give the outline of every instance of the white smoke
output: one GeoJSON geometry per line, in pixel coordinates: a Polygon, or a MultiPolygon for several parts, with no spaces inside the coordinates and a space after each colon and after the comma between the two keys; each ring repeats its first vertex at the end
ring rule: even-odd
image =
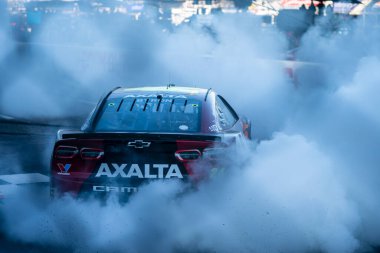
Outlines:
{"type": "Polygon", "coordinates": [[[97,250],[115,252],[122,252],[125,246],[129,252],[154,251],[159,252],[208,250],[220,252],[240,251],[245,252],[301,252],[312,250],[327,252],[352,252],[359,246],[353,230],[357,227],[360,220],[355,205],[346,195],[345,189],[339,179],[334,177],[336,170],[335,165],[328,156],[320,151],[316,144],[309,142],[301,136],[290,136],[278,133],[272,140],[262,142],[253,154],[249,164],[243,168],[232,168],[224,173],[216,176],[211,182],[201,185],[199,190],[180,197],[176,197],[184,188],[177,182],[161,182],[153,183],[143,188],[124,207],[111,200],[104,207],[95,201],[81,202],[66,198],[41,207],[34,204],[35,198],[27,198],[21,204],[18,197],[10,197],[10,203],[5,204],[3,212],[5,217],[7,231],[13,238],[41,244],[60,244],[66,247],[72,247],[81,252],[97,250]],[[32,226],[36,233],[29,233],[32,226]],[[18,210],[11,211],[16,205],[18,210]],[[79,235],[82,239],[76,240],[79,235]]]}
{"type": "MultiPolygon", "coordinates": [[[[325,36],[319,27],[312,28],[303,38],[297,55],[300,59],[317,63],[318,69],[301,69],[296,88],[286,75],[281,62],[273,61],[285,51],[286,43],[282,33],[263,31],[260,22],[251,16],[235,15],[231,16],[216,16],[207,30],[196,20],[192,25],[180,27],[173,32],[161,32],[162,27],[147,22],[140,26],[126,21],[126,27],[110,29],[107,39],[103,37],[104,31],[99,25],[86,22],[76,35],[89,30],[93,32],[86,41],[96,48],[116,48],[116,56],[109,60],[116,68],[104,68],[102,57],[89,62],[90,66],[79,71],[75,66],[76,58],[83,60],[76,49],[57,47],[40,50],[54,63],[53,67],[77,87],[64,103],[59,102],[50,108],[47,104],[56,102],[56,95],[40,90],[54,88],[54,82],[41,84],[38,89],[30,88],[30,94],[36,94],[36,100],[25,98],[30,108],[16,108],[19,115],[38,115],[39,106],[48,107],[51,115],[68,115],[67,103],[76,103],[76,99],[86,97],[93,99],[103,90],[114,86],[113,82],[124,79],[127,86],[159,84],[173,82],[213,88],[224,96],[233,106],[253,120],[254,135],[261,140],[253,150],[241,150],[250,158],[245,163],[235,162],[239,166],[232,167],[201,185],[197,191],[183,194],[183,185],[177,182],[156,182],[144,187],[124,206],[112,199],[105,205],[92,201],[81,201],[65,198],[49,203],[39,197],[21,191],[6,199],[1,210],[3,222],[0,228],[12,240],[43,245],[56,245],[78,252],[98,251],[103,252],[192,252],[196,251],[231,252],[356,252],[367,250],[366,246],[378,246],[380,239],[380,204],[378,200],[380,178],[378,169],[380,140],[378,109],[379,53],[376,44],[379,32],[372,32],[369,37],[362,36],[364,28],[353,21],[349,38],[332,34],[325,36]],[[46,97],[37,103],[40,96],[46,97]]],[[[9,102],[23,82],[16,83],[1,95],[2,105],[7,111],[9,102]]],[[[35,74],[42,71],[31,71],[30,82],[34,82],[35,74]]],[[[44,40],[47,32],[43,30],[39,39],[44,40]]],[[[49,76],[48,81],[55,80],[49,76]]]]}

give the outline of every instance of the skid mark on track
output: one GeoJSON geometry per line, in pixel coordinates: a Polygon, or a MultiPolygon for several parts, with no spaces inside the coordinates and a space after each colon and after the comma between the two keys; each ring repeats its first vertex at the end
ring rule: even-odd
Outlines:
{"type": "Polygon", "coordinates": [[[24,184],[39,183],[49,182],[49,177],[45,175],[38,173],[27,173],[25,174],[18,174],[4,175],[0,175],[0,180],[12,184],[16,184],[16,185],[20,184],[24,184]]]}
{"type": "Polygon", "coordinates": [[[0,175],[0,199],[7,195],[11,193],[20,186],[38,184],[43,183],[47,183],[50,181],[48,176],[38,173],[27,173],[23,174],[16,174],[4,175],[0,175]]]}

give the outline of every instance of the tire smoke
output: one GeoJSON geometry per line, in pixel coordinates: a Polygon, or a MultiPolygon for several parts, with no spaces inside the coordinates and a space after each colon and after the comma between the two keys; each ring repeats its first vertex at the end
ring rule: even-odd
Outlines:
{"type": "Polygon", "coordinates": [[[83,201],[67,197],[50,202],[40,195],[21,189],[5,200],[0,210],[0,232],[15,242],[32,243],[46,247],[53,246],[73,252],[342,252],[374,252],[380,245],[380,206],[379,197],[380,131],[379,110],[380,54],[377,43],[380,33],[376,30],[369,31],[358,22],[344,24],[350,27],[350,36],[335,34],[325,35],[319,25],[313,27],[304,35],[297,53],[298,60],[312,64],[300,64],[296,72],[296,86],[285,72],[282,60],[287,45],[283,34],[275,30],[264,30],[255,17],[243,15],[217,16],[206,26],[200,21],[168,31],[161,26],[144,20],[137,24],[119,17],[112,20],[86,20],[80,23],[77,30],[60,30],[59,21],[52,19],[40,31],[34,42],[44,44],[20,55],[15,53],[8,72],[10,83],[3,83],[0,88],[0,110],[10,115],[32,118],[38,116],[68,117],[74,108],[82,107],[75,112],[85,113],[90,107],[83,105],[96,100],[101,92],[121,83],[126,86],[159,85],[171,82],[202,87],[212,87],[226,98],[237,110],[252,119],[255,140],[250,149],[241,150],[241,157],[234,157],[236,165],[201,184],[196,191],[183,194],[183,185],[178,182],[155,182],[145,186],[125,205],[121,205],[113,198],[104,205],[95,200],[83,201]],[[22,76],[17,76],[19,64],[27,58],[28,64],[22,76]],[[22,95],[23,103],[16,106],[12,102],[27,90],[28,95],[22,95]],[[56,43],[69,38],[68,47],[56,43]],[[123,22],[124,26],[116,26],[116,22],[123,22]],[[242,157],[248,160],[241,164],[242,157]]]}

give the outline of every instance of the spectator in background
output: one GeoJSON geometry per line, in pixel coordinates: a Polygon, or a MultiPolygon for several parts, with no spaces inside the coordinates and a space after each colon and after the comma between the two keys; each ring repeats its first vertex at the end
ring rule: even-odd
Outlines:
{"type": "Polygon", "coordinates": [[[315,15],[316,13],[316,8],[314,4],[313,0],[312,0],[310,5],[308,9],[308,11],[310,14],[311,15],[315,15]]]}
{"type": "Polygon", "coordinates": [[[302,4],[302,5],[299,10],[304,13],[306,13],[307,9],[305,4],[302,4]]]}
{"type": "Polygon", "coordinates": [[[325,16],[324,10],[325,8],[324,4],[322,0],[320,0],[317,6],[318,8],[318,13],[317,15],[321,17],[324,16],[325,16]]]}
{"type": "Polygon", "coordinates": [[[326,16],[330,17],[333,13],[333,8],[331,4],[329,5],[326,7],[325,6],[325,10],[326,16]]]}
{"type": "Polygon", "coordinates": [[[315,17],[316,8],[313,1],[311,1],[311,3],[307,11],[307,16],[308,22],[310,25],[314,25],[315,17]]]}

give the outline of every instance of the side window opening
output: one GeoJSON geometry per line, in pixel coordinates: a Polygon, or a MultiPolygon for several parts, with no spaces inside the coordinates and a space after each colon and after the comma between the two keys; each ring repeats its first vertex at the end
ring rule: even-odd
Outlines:
{"type": "Polygon", "coordinates": [[[228,104],[222,97],[218,95],[216,98],[216,110],[217,110],[220,127],[225,130],[231,128],[237,122],[238,118],[238,116],[228,104]]]}

